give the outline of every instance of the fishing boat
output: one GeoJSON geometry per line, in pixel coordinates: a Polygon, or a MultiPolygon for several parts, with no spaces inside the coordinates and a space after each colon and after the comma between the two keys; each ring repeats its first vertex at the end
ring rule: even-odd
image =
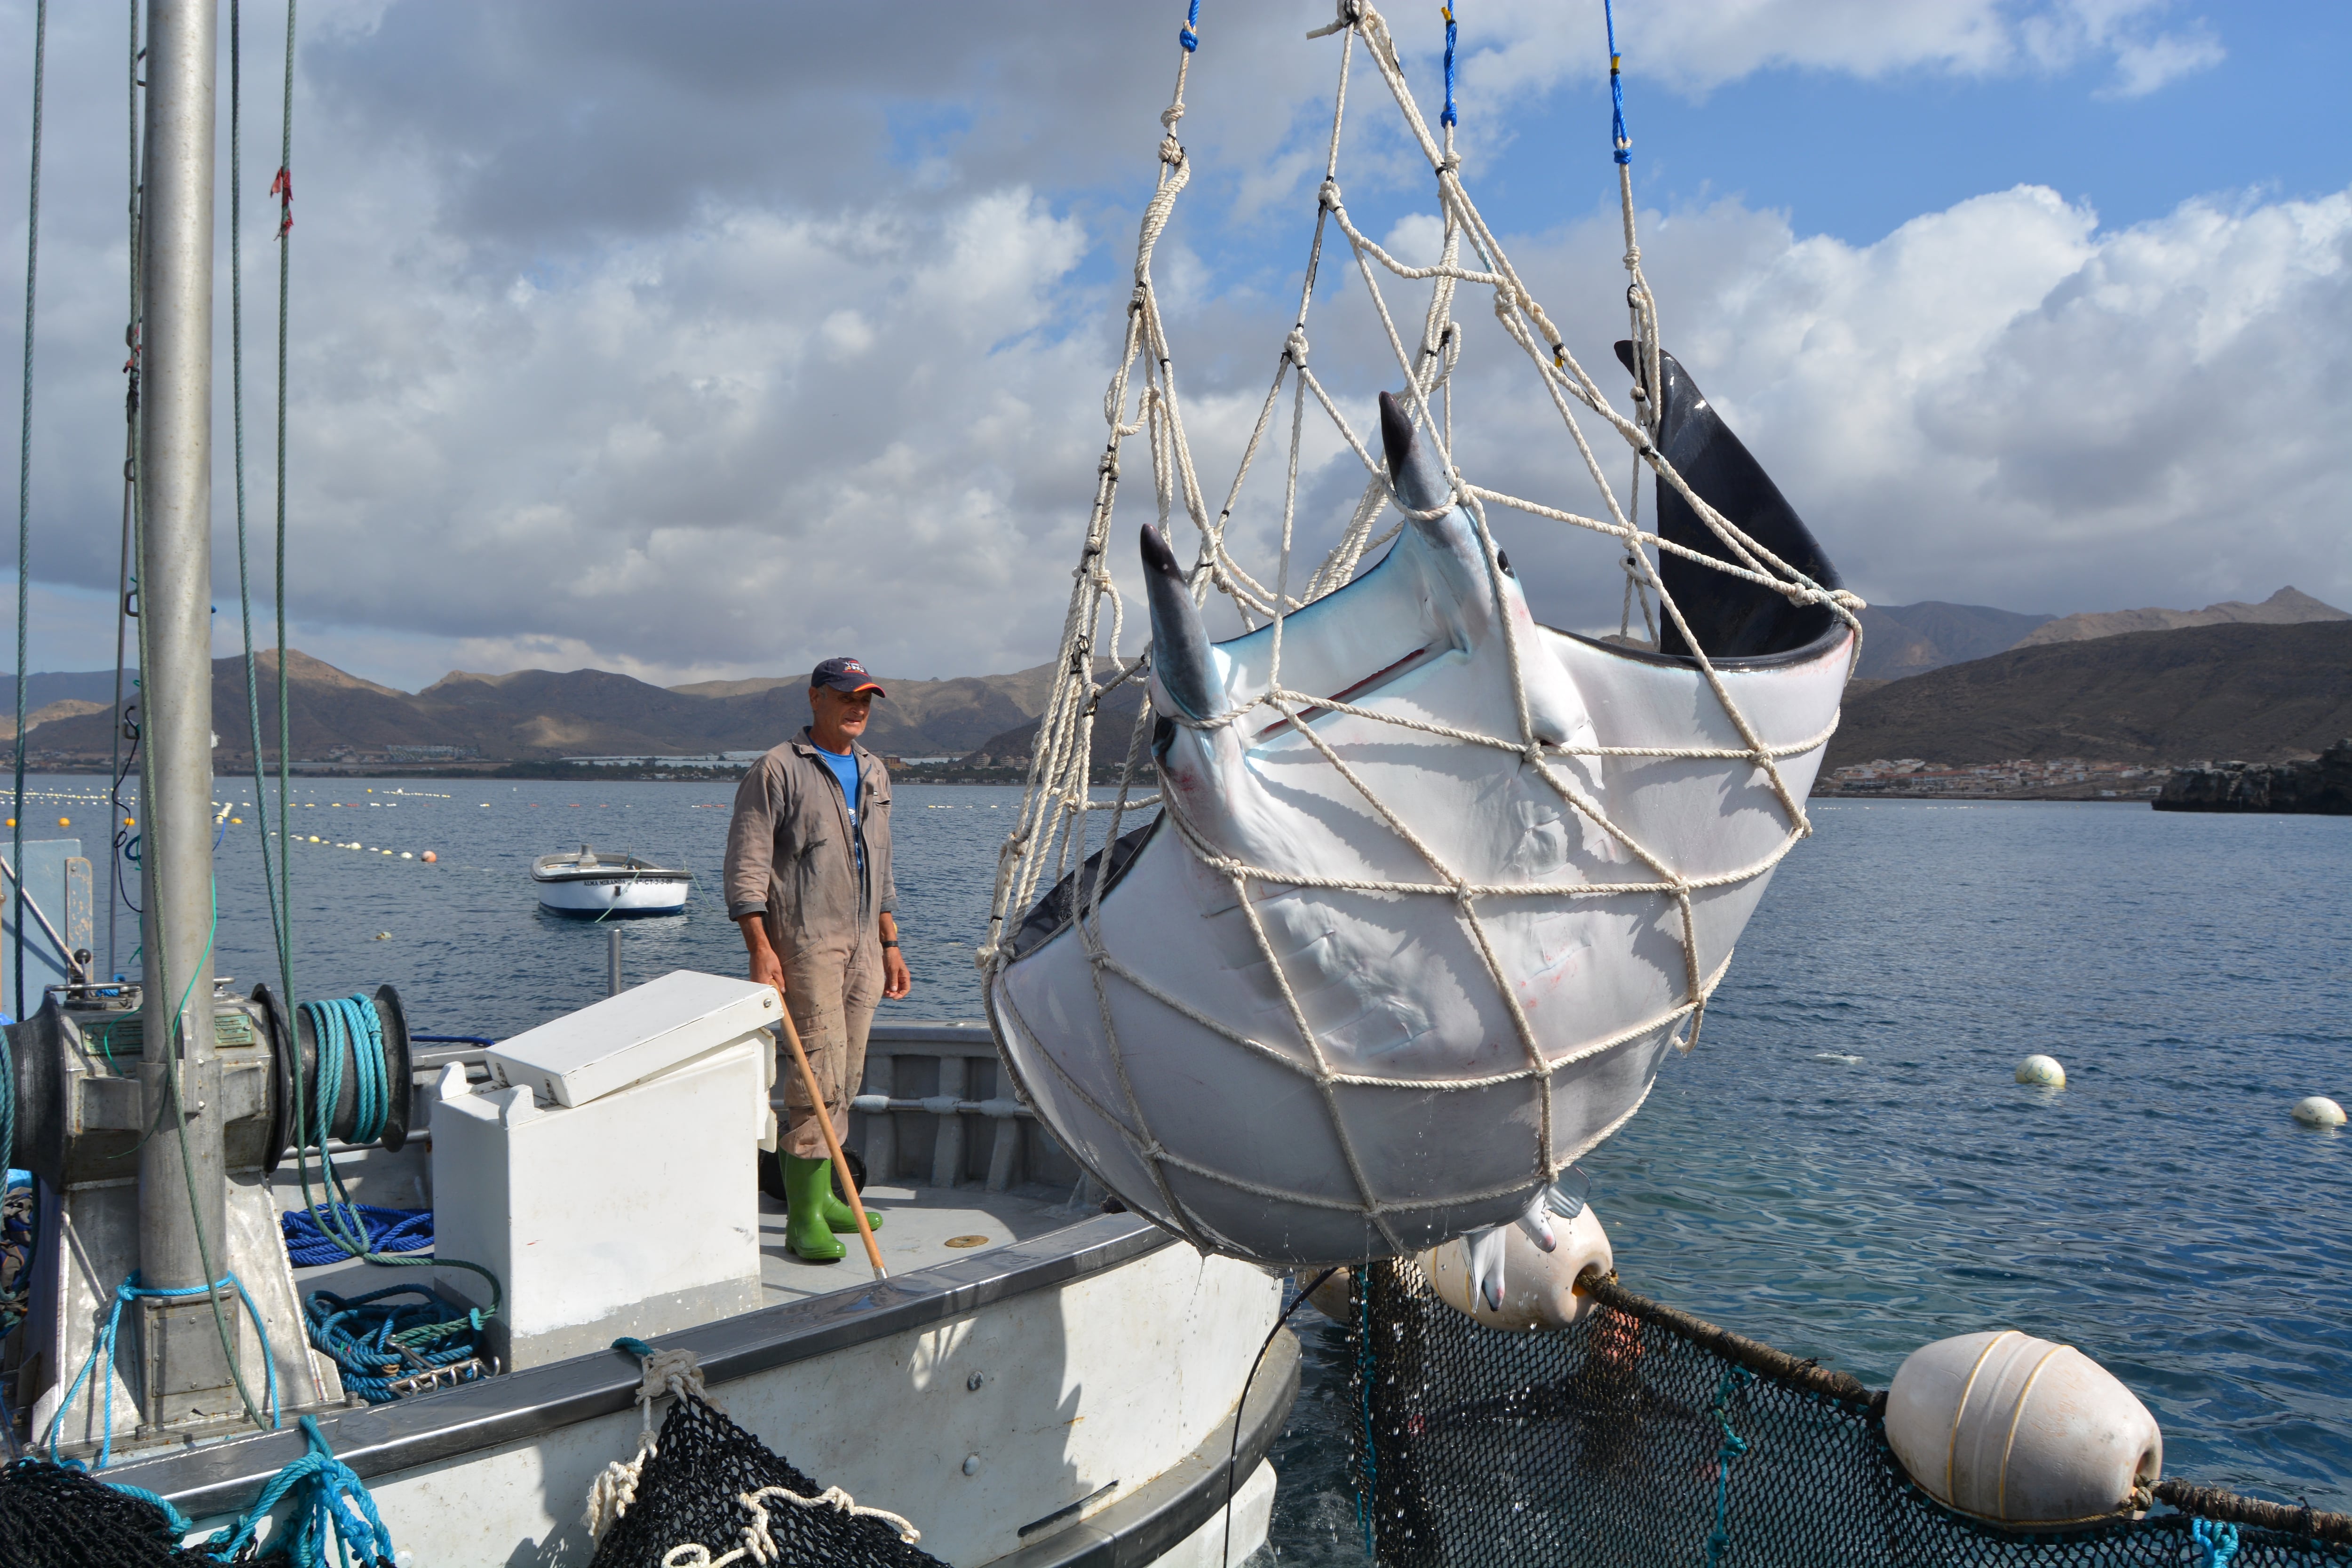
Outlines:
{"type": "Polygon", "coordinates": [[[682,866],[667,865],[634,853],[600,857],[590,845],[583,844],[576,852],[547,855],[535,859],[530,872],[541,907],[561,914],[597,918],[666,915],[682,912],[691,888],[692,873],[682,866]]]}
{"type": "MultiPolygon", "coordinates": [[[[215,71],[220,9],[212,0],[148,0],[135,76],[140,375],[125,570],[140,581],[142,973],[119,984],[58,984],[5,1038],[0,1163],[34,1173],[37,1237],[27,1318],[5,1343],[5,1447],[67,1463],[0,1471],[0,1485],[53,1487],[116,1510],[128,1491],[192,1545],[215,1537],[268,1552],[328,1518],[357,1557],[436,1563],[581,1563],[662,1510],[632,1489],[660,1413],[722,1409],[747,1443],[815,1479],[803,1502],[830,1521],[886,1510],[933,1559],[963,1565],[1240,1562],[1265,1539],[1275,1482],[1265,1457],[1297,1393],[1298,1359],[1276,1275],[1195,1249],[1112,1205],[1019,1099],[984,1026],[899,1024],[876,1030],[851,1124],[884,1225],[866,1269],[793,1258],[755,1173],[778,1145],[780,998],[751,981],[678,970],[503,1041],[413,1033],[434,997],[322,983],[288,923],[274,981],[241,993],[214,973],[212,609],[215,71]],[[394,1286],[420,1337],[337,1338],[344,1303],[394,1286]],[[371,1204],[431,1212],[434,1251],[403,1254],[360,1216],[371,1204]],[[299,1210],[350,1258],[297,1270],[280,1225],[299,1210]]],[[[533,868],[549,906],[571,889],[604,914],[684,898],[683,870],[583,848],[533,868]]],[[[743,1531],[733,1523],[642,1558],[729,1560],[743,1531]]],[[[736,1509],[734,1489],[704,1487],[718,1509],[736,1509]]],[[[55,1558],[98,1561],[107,1541],[55,1558]]]]}

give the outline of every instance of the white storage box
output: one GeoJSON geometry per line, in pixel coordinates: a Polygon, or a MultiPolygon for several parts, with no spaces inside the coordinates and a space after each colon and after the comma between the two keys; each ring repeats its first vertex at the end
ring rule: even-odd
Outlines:
{"type": "Polygon", "coordinates": [[[775,1022],[780,1016],[778,994],[768,985],[682,969],[541,1026],[484,1052],[495,1088],[529,1086],[541,1100],[573,1108],[665,1070],[775,1022]]]}
{"type": "MultiPolygon", "coordinates": [[[[491,1351],[515,1369],[604,1350],[618,1336],[649,1337],[753,1310],[762,1304],[756,1152],[775,1142],[769,1097],[776,1059],[757,998],[775,999],[767,987],[682,971],[518,1037],[568,1047],[574,1066],[635,1074],[624,1085],[576,1104],[542,1104],[530,1081],[470,1090],[461,1067],[445,1070],[431,1123],[436,1254],[483,1265],[499,1276],[505,1304],[490,1326],[491,1351]],[[644,1076],[634,1069],[667,1055],[674,1064],[644,1076]]],[[[444,1294],[487,1307],[489,1290],[479,1276],[445,1266],[436,1272],[444,1294]]],[[[562,1057],[537,1049],[520,1059],[539,1058],[562,1081],[562,1057]]]]}

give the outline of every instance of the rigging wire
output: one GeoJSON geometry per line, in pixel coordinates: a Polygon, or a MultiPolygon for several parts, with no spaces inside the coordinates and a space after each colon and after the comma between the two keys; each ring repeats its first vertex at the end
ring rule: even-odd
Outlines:
{"type": "MultiPolygon", "coordinates": [[[[27,232],[22,362],[16,579],[13,811],[10,821],[13,866],[22,867],[25,805],[26,676],[29,599],[29,508],[30,442],[34,401],[34,354],[46,41],[47,0],[36,0],[27,214],[27,232]]],[[[26,940],[25,924],[29,896],[20,877],[16,883],[12,973],[14,977],[13,1017],[24,1017],[26,940]]]]}
{"type": "Polygon", "coordinates": [[[121,750],[124,740],[137,741],[124,705],[125,658],[131,578],[132,516],[137,499],[136,443],[140,393],[140,335],[141,213],[139,117],[140,0],[129,0],[127,61],[127,268],[125,435],[121,544],[118,578],[116,655],[110,760],[110,800],[107,947],[107,975],[117,979],[121,973],[118,953],[118,914],[121,903],[140,913],[138,902],[129,899],[124,869],[132,850],[127,806],[121,795],[127,770],[121,750]]]}
{"type": "Polygon", "coordinates": [[[253,775],[264,828],[257,836],[265,892],[281,976],[290,973],[290,936],[277,891],[278,864],[291,859],[283,837],[274,856],[267,826],[268,797],[253,637],[247,525],[243,360],[241,119],[241,0],[231,0],[229,65],[230,270],[232,317],[230,336],[234,491],[239,601],[244,652],[243,659],[253,775]]]}

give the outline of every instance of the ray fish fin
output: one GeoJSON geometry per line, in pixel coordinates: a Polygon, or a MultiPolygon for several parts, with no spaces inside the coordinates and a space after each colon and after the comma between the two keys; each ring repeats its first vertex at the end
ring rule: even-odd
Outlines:
{"type": "MultiPolygon", "coordinates": [[[[1843,585],[1826,553],[1762,467],[1718,416],[1678,361],[1661,352],[1659,450],[1694,491],[1759,544],[1827,589],[1843,585]]],[[[1660,565],[1661,580],[1701,647],[1711,657],[1753,657],[1796,651],[1831,633],[1838,619],[1827,605],[1796,605],[1780,594],[1668,552],[1660,565]]],[[[1733,564],[1728,548],[1671,485],[1658,485],[1658,532],[1674,543],[1733,564]]],[[[1691,650],[1670,619],[1661,629],[1662,652],[1686,656],[1691,650]]],[[[1615,344],[1620,361],[1639,375],[1631,342],[1615,344]]]]}
{"type": "Polygon", "coordinates": [[[1140,529],[1140,544],[1152,630],[1152,672],[1156,687],[1180,710],[1182,717],[1204,722],[1222,716],[1227,706],[1222,682],[1216,677],[1206,633],[1181,570],[1172,552],[1155,528],[1147,523],[1140,529]]]}

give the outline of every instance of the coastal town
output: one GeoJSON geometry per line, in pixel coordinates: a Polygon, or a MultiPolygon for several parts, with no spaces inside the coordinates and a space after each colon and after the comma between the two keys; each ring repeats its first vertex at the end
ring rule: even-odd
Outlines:
{"type": "Polygon", "coordinates": [[[1928,796],[1960,799],[2080,799],[2145,800],[2156,797],[2172,769],[2077,758],[2021,759],[1969,765],[1934,764],[1919,758],[1879,759],[1835,769],[1818,779],[1813,793],[1816,796],[1928,796]]]}

